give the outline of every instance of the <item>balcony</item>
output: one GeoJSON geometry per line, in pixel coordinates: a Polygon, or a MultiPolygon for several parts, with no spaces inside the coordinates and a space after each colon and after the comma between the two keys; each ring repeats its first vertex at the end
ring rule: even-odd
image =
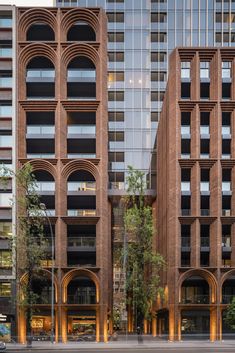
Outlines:
{"type": "Polygon", "coordinates": [[[222,139],[231,139],[231,127],[229,126],[222,126],[222,139]]]}
{"type": "Polygon", "coordinates": [[[39,159],[37,158],[46,159],[51,159],[55,158],[55,154],[53,153],[27,153],[27,159],[39,159]]]}
{"type": "Polygon", "coordinates": [[[27,138],[54,138],[55,132],[55,126],[51,125],[28,125],[27,128],[27,138]]]}
{"type": "Polygon", "coordinates": [[[94,159],[96,158],[96,154],[94,153],[68,153],[67,156],[67,158],[72,159],[80,159],[78,158],[85,159],[94,159]]]}
{"type": "Polygon", "coordinates": [[[222,245],[222,251],[225,252],[231,252],[231,237],[229,236],[223,236],[222,238],[222,242],[221,247],[222,245]]]}
{"type": "Polygon", "coordinates": [[[235,296],[235,294],[225,295],[224,293],[222,296],[222,304],[230,304],[235,296]]]}
{"type": "Polygon", "coordinates": [[[230,181],[228,182],[222,182],[222,195],[226,195],[231,196],[232,194],[231,183],[230,181]]]}
{"type": "Polygon", "coordinates": [[[190,251],[191,244],[191,240],[190,236],[186,236],[188,237],[181,237],[181,250],[184,251],[190,251]]]}
{"type": "Polygon", "coordinates": [[[210,237],[201,237],[200,240],[200,250],[203,252],[209,252],[210,250],[210,237]]]}
{"type": "Polygon", "coordinates": [[[200,210],[201,216],[209,216],[210,214],[210,209],[202,209],[200,210]]]}
{"type": "Polygon", "coordinates": [[[210,183],[208,182],[200,182],[200,191],[201,195],[205,195],[206,196],[210,195],[210,183]]]}
{"type": "Polygon", "coordinates": [[[28,69],[26,73],[26,82],[38,82],[36,83],[45,82],[54,82],[55,80],[55,70],[53,69],[28,69]]]}
{"type": "Polygon", "coordinates": [[[195,294],[196,295],[189,296],[185,298],[185,297],[182,298],[181,303],[184,304],[209,304],[210,297],[209,295],[205,295],[195,294]]]}
{"type": "Polygon", "coordinates": [[[188,182],[181,182],[181,194],[184,195],[191,195],[191,188],[190,181],[188,182]]]}
{"type": "Polygon", "coordinates": [[[184,216],[190,216],[191,214],[191,209],[181,209],[181,215],[184,216]]]}
{"type": "Polygon", "coordinates": [[[231,209],[222,209],[222,216],[228,217],[231,216],[231,209]]]}
{"type": "Polygon", "coordinates": [[[83,305],[83,304],[87,305],[96,304],[96,292],[94,288],[93,287],[89,288],[88,287],[83,289],[81,289],[76,292],[76,294],[68,295],[67,298],[67,303],[70,304],[83,305]]]}
{"type": "Polygon", "coordinates": [[[84,182],[68,182],[67,185],[67,191],[71,194],[81,193],[94,194],[96,190],[96,183],[92,181],[88,181],[84,182]]]}
{"type": "Polygon", "coordinates": [[[36,185],[36,191],[40,194],[54,194],[55,190],[55,182],[47,181],[40,181],[42,182],[37,182],[36,185]]]}
{"type": "Polygon", "coordinates": [[[189,124],[189,126],[183,125],[181,125],[181,138],[186,139],[190,139],[191,137],[191,129],[189,124]]]}
{"type": "Polygon", "coordinates": [[[69,69],[67,73],[67,82],[96,82],[96,72],[93,68],[93,70],[85,70],[79,69],[81,70],[75,69],[69,69]]]}
{"type": "Polygon", "coordinates": [[[67,216],[76,217],[93,217],[97,216],[97,210],[95,209],[68,209],[67,212],[67,216]]]}
{"type": "Polygon", "coordinates": [[[96,238],[94,237],[89,237],[83,236],[85,237],[74,237],[68,238],[68,242],[67,251],[72,252],[87,252],[96,251],[96,238]]]}
{"type": "Polygon", "coordinates": [[[200,135],[201,139],[209,139],[210,137],[210,128],[209,126],[201,125],[200,128],[200,135]]]}
{"type": "Polygon", "coordinates": [[[96,136],[96,126],[94,125],[87,125],[83,124],[85,125],[69,125],[68,128],[68,138],[85,138],[83,139],[95,138],[96,136]]]}

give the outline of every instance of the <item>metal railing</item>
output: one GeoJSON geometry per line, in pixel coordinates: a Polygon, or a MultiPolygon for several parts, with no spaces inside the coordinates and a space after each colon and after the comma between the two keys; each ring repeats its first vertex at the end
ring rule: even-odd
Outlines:
{"type": "Polygon", "coordinates": [[[181,237],[181,247],[190,247],[191,243],[191,239],[189,235],[188,237],[181,237]]]}
{"type": "Polygon", "coordinates": [[[69,125],[68,128],[68,134],[79,134],[84,135],[88,134],[95,135],[96,133],[96,126],[94,125],[69,125]]]}
{"type": "Polygon", "coordinates": [[[55,70],[53,69],[29,69],[31,70],[27,70],[26,77],[29,78],[37,78],[41,79],[46,78],[55,78],[55,70]]]}
{"type": "Polygon", "coordinates": [[[184,216],[190,216],[191,214],[191,209],[181,209],[181,215],[184,216]]]}
{"type": "Polygon", "coordinates": [[[36,190],[39,192],[49,191],[53,191],[54,193],[55,189],[55,182],[46,181],[42,181],[40,182],[36,182],[36,190]]]}
{"type": "Polygon", "coordinates": [[[85,217],[96,216],[97,214],[97,210],[95,209],[68,209],[67,211],[67,215],[70,216],[81,217],[85,217]]]}
{"type": "Polygon", "coordinates": [[[78,237],[68,238],[68,247],[88,248],[93,249],[96,247],[96,238],[94,237],[87,237],[83,236],[85,237],[78,237]]]}
{"type": "Polygon", "coordinates": [[[95,289],[91,288],[87,288],[82,291],[79,292],[81,293],[77,293],[73,295],[68,295],[67,299],[67,303],[70,304],[75,304],[79,305],[84,304],[96,304],[96,294],[95,289]]]}
{"type": "Polygon", "coordinates": [[[231,303],[234,297],[235,297],[235,293],[233,294],[228,295],[224,294],[222,296],[222,302],[223,304],[227,304],[231,303]]]}
{"type": "Polygon", "coordinates": [[[67,156],[67,158],[74,159],[78,158],[87,159],[91,159],[96,158],[96,154],[94,153],[68,153],[67,156]]]}
{"type": "Polygon", "coordinates": [[[85,182],[68,182],[67,185],[67,191],[96,191],[96,183],[92,181],[87,181],[85,182]]]}
{"type": "Polygon", "coordinates": [[[55,132],[55,126],[53,125],[28,125],[27,128],[27,134],[36,134],[43,135],[54,134],[55,132]]]}
{"type": "Polygon", "coordinates": [[[182,297],[181,302],[183,304],[209,304],[210,298],[210,296],[208,295],[192,295],[194,296],[186,297],[182,297]]]}
{"type": "Polygon", "coordinates": [[[200,245],[201,243],[201,247],[209,247],[210,245],[210,238],[208,237],[201,237],[200,240],[201,240],[200,245]]]}

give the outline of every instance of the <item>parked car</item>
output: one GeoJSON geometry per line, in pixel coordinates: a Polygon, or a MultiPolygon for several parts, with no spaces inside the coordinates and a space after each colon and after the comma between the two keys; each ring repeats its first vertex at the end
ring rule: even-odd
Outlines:
{"type": "Polygon", "coordinates": [[[6,350],[6,346],[5,342],[0,341],[0,351],[2,351],[6,350]]]}

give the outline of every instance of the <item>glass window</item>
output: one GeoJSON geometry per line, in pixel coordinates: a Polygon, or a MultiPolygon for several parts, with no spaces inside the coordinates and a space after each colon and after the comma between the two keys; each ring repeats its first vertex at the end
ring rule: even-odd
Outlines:
{"type": "Polygon", "coordinates": [[[0,285],[0,297],[11,297],[11,283],[7,282],[1,282],[0,285]]]}
{"type": "Polygon", "coordinates": [[[0,107],[0,117],[11,117],[12,113],[12,106],[8,105],[1,104],[0,107]]]}
{"type": "Polygon", "coordinates": [[[12,255],[11,251],[7,250],[0,250],[0,267],[3,268],[7,268],[12,267],[12,255]]]}
{"type": "Polygon", "coordinates": [[[230,80],[231,76],[231,62],[222,62],[222,78],[229,78],[230,80]]]}
{"type": "Polygon", "coordinates": [[[151,52],[151,62],[165,62],[167,58],[166,55],[166,53],[164,52],[151,52]]]}
{"type": "Polygon", "coordinates": [[[124,112],[108,112],[108,117],[109,121],[116,121],[123,122],[124,120],[124,112]]]}
{"type": "Polygon", "coordinates": [[[163,101],[164,97],[164,93],[166,92],[158,91],[160,92],[154,91],[152,91],[151,94],[151,101],[163,101]]]}
{"type": "Polygon", "coordinates": [[[190,126],[182,125],[181,128],[181,135],[190,135],[190,126]]]}
{"type": "Polygon", "coordinates": [[[190,190],[190,182],[181,182],[181,191],[185,191],[189,192],[190,190]]]}
{"type": "Polygon", "coordinates": [[[151,42],[167,42],[167,34],[163,32],[152,32],[151,35],[151,42]]]}
{"type": "Polygon", "coordinates": [[[108,75],[108,82],[124,81],[124,72],[122,71],[111,71],[113,72],[109,72],[108,75]]]}
{"type": "Polygon", "coordinates": [[[3,238],[8,238],[12,236],[12,223],[10,222],[0,222],[0,237],[3,238]]]}
{"type": "Polygon", "coordinates": [[[0,147],[12,147],[12,136],[10,135],[0,135],[0,147]]]}
{"type": "Polygon", "coordinates": [[[1,193],[0,196],[0,207],[11,207],[12,201],[12,194],[10,193],[1,193]]]}
{"type": "Polygon", "coordinates": [[[124,62],[124,52],[109,52],[108,55],[109,61],[112,62],[124,62]]]}
{"type": "Polygon", "coordinates": [[[11,57],[12,55],[12,48],[9,46],[0,45],[0,57],[11,57]]]}
{"type": "Polygon", "coordinates": [[[189,62],[181,62],[181,79],[190,79],[190,67],[191,63],[189,62]]]}
{"type": "Polygon", "coordinates": [[[109,162],[124,162],[124,152],[109,152],[109,158],[108,156],[109,162]]]}
{"type": "Polygon", "coordinates": [[[163,82],[166,81],[167,77],[167,76],[166,72],[161,72],[157,71],[155,72],[151,72],[151,81],[159,81],[163,82]]]}
{"type": "Polygon", "coordinates": [[[167,20],[167,15],[168,14],[159,12],[157,13],[151,13],[151,22],[156,23],[156,22],[165,23],[167,20]]]}
{"type": "Polygon", "coordinates": [[[210,62],[207,62],[204,61],[200,62],[200,78],[206,78],[206,79],[210,78],[210,62]]]}
{"type": "Polygon", "coordinates": [[[11,28],[12,26],[12,18],[8,17],[5,17],[1,16],[0,21],[0,28],[11,28]]]}
{"type": "Polygon", "coordinates": [[[151,112],[151,122],[158,122],[160,117],[160,112],[151,112]]]}
{"type": "Polygon", "coordinates": [[[200,191],[203,192],[209,192],[210,190],[210,183],[208,182],[200,182],[200,191]]]}
{"type": "Polygon", "coordinates": [[[203,125],[201,125],[200,128],[200,134],[203,135],[209,135],[210,134],[210,130],[209,126],[203,125]]]}
{"type": "Polygon", "coordinates": [[[108,3],[124,3],[124,0],[107,0],[108,3]]]}
{"type": "Polygon", "coordinates": [[[120,13],[117,12],[113,13],[107,13],[108,22],[116,22],[120,23],[124,22],[124,13],[120,13]]]}
{"type": "Polygon", "coordinates": [[[222,182],[222,191],[231,191],[231,182],[222,182]]]}
{"type": "Polygon", "coordinates": [[[124,92],[122,91],[109,91],[108,94],[108,100],[111,101],[124,101],[124,92]]]}
{"type": "Polygon", "coordinates": [[[113,132],[109,132],[109,141],[124,141],[124,132],[122,131],[117,131],[113,132]]]}
{"type": "Polygon", "coordinates": [[[124,42],[124,32],[113,32],[111,33],[112,32],[108,33],[108,41],[111,42],[124,42]]]}

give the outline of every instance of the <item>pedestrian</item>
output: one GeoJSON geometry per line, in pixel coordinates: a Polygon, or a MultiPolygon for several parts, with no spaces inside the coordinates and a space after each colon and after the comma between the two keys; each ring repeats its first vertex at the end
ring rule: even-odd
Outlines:
{"type": "Polygon", "coordinates": [[[143,343],[143,339],[141,329],[138,325],[137,330],[137,336],[138,344],[142,344],[143,343]]]}

